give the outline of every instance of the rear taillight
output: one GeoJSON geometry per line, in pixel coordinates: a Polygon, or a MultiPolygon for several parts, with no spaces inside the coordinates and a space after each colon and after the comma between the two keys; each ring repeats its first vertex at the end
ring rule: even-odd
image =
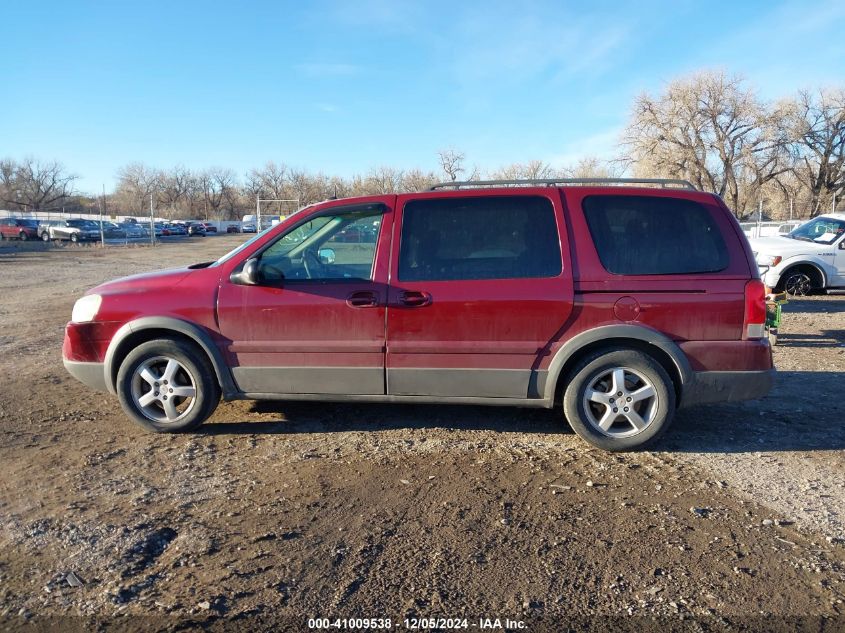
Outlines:
{"type": "Polygon", "coordinates": [[[766,313],[766,305],[765,301],[766,291],[765,286],[762,281],[757,278],[748,282],[745,287],[745,302],[743,332],[746,339],[758,339],[765,336],[766,313]]]}

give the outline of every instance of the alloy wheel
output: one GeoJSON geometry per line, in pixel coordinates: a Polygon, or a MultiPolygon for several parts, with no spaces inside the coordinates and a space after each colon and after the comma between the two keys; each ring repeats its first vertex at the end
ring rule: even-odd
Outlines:
{"type": "Polygon", "coordinates": [[[143,415],[153,421],[161,423],[175,423],[190,413],[197,400],[197,382],[189,370],[177,360],[164,356],[157,356],[140,363],[133,373],[131,383],[131,393],[134,404],[143,415]]]}
{"type": "Polygon", "coordinates": [[[586,414],[586,421],[596,430],[607,437],[620,438],[629,437],[641,433],[653,422],[657,414],[659,405],[657,392],[651,382],[641,373],[625,366],[602,371],[588,381],[583,397],[583,408],[586,414]]]}
{"type": "Polygon", "coordinates": [[[808,274],[801,272],[791,273],[784,283],[784,288],[787,293],[794,296],[808,296],[812,290],[812,280],[808,274]]]}

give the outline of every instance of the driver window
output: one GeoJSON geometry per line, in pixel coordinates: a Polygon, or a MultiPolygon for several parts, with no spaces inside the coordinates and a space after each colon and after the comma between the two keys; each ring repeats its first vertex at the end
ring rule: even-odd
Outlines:
{"type": "Polygon", "coordinates": [[[334,216],[320,216],[298,226],[282,236],[262,253],[258,265],[259,279],[268,283],[301,280],[371,280],[376,246],[382,218],[381,213],[361,213],[341,214],[334,216]]]}

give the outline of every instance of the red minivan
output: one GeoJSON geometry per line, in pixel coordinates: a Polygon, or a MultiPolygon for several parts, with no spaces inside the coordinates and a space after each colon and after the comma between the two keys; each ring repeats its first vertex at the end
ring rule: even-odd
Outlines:
{"type": "Polygon", "coordinates": [[[552,408],[561,403],[567,421],[588,442],[608,450],[633,449],[656,439],[667,429],[678,406],[759,398],[768,393],[773,379],[772,355],[765,331],[764,288],[746,238],[722,200],[681,180],[533,181],[447,183],[423,192],[326,201],[302,210],[214,262],[129,277],[99,285],[77,301],[65,334],[63,353],[66,369],[86,385],[116,394],[128,416],[151,431],[168,432],[194,429],[214,411],[220,398],[487,404],[552,408]]]}

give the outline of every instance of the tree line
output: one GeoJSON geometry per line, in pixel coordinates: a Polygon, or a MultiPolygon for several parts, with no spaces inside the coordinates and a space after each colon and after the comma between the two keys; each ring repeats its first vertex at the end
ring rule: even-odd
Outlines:
{"type": "Polygon", "coordinates": [[[0,201],[6,208],[34,211],[96,212],[104,204],[109,213],[147,215],[151,199],[157,215],[174,218],[235,219],[255,208],[257,197],[268,201],[261,212],[289,213],[293,203],[273,200],[297,201],[300,207],[327,198],[427,190],[435,182],[480,179],[577,178],[622,176],[679,178],[689,180],[700,189],[718,193],[740,218],[752,215],[761,205],[772,218],[785,218],[793,208],[795,217],[813,217],[832,208],[835,199],[845,198],[845,88],[806,90],[775,102],[762,101],[744,79],[721,72],[703,71],[671,81],[659,94],[642,94],[635,99],[615,158],[607,160],[586,156],[575,165],[559,168],[541,160],[513,164],[485,172],[468,164],[465,153],[452,149],[438,152],[436,170],[402,169],[385,166],[348,178],[316,173],[272,161],[241,175],[225,166],[196,171],[183,166],[161,169],[134,162],[118,169],[115,189],[104,198],[76,193],[74,185],[78,178],[60,163],[29,158],[0,160],[0,201]]]}

